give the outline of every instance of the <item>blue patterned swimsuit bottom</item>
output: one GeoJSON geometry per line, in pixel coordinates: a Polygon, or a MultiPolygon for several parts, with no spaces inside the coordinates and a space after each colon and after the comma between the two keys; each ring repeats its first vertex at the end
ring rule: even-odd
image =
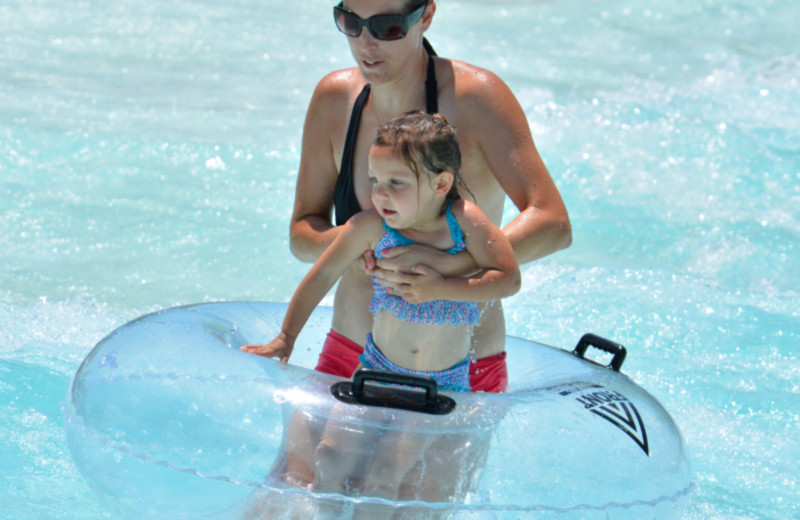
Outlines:
{"type": "Polygon", "coordinates": [[[368,333],[364,352],[359,358],[360,362],[367,368],[381,370],[410,375],[432,377],[437,383],[440,389],[466,392],[470,392],[469,369],[470,360],[468,356],[462,361],[448,369],[439,371],[420,371],[404,368],[388,360],[375,344],[371,333],[368,333]]]}

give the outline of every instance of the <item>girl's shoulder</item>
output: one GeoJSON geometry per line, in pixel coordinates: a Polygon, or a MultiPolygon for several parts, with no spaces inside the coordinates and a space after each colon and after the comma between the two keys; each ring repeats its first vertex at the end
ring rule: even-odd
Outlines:
{"type": "Polygon", "coordinates": [[[344,224],[346,232],[360,239],[365,239],[374,247],[378,243],[385,233],[384,223],[378,212],[373,208],[363,210],[352,217],[344,224]]]}
{"type": "Polygon", "coordinates": [[[489,228],[495,227],[486,214],[474,203],[470,201],[462,199],[454,200],[451,207],[452,214],[466,237],[479,231],[484,232],[489,228]]]}
{"type": "Polygon", "coordinates": [[[453,201],[450,207],[450,210],[455,218],[460,221],[465,220],[473,220],[476,218],[487,218],[481,209],[474,203],[468,200],[462,199],[458,199],[453,201]]]}

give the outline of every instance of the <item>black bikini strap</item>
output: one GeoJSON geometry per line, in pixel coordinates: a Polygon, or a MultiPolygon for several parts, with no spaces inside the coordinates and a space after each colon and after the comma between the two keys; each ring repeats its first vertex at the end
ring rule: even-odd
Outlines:
{"type": "Polygon", "coordinates": [[[433,57],[437,55],[432,46],[426,38],[423,38],[423,46],[428,54],[428,59],[425,85],[426,91],[426,111],[431,114],[438,113],[438,86],[435,74],[435,69],[433,57]]]}
{"type": "MultiPolygon", "coordinates": [[[[370,93],[370,85],[366,84],[354,103],[346,135],[344,147],[340,165],[340,170],[334,191],[335,222],[337,226],[345,223],[350,217],[361,210],[355,195],[354,185],[352,177],[355,146],[361,115],[370,93]]],[[[428,59],[425,86],[426,92],[426,111],[432,114],[438,112],[438,86],[435,75],[434,57],[436,52],[426,38],[423,38],[423,45],[428,55],[428,59]]]]}
{"type": "Polygon", "coordinates": [[[340,172],[338,176],[334,192],[334,201],[336,226],[342,225],[353,215],[361,210],[355,195],[353,179],[353,165],[356,140],[361,114],[370,93],[370,85],[366,84],[354,103],[344,145],[340,166],[340,172]]]}
{"type": "Polygon", "coordinates": [[[358,96],[353,106],[346,136],[344,155],[352,155],[354,146],[348,146],[348,144],[355,144],[355,141],[362,111],[369,96],[371,88],[371,84],[366,84],[358,96]]]}
{"type": "Polygon", "coordinates": [[[427,39],[427,38],[423,37],[423,46],[427,53],[432,56],[438,56],[436,52],[430,43],[427,39]]]}

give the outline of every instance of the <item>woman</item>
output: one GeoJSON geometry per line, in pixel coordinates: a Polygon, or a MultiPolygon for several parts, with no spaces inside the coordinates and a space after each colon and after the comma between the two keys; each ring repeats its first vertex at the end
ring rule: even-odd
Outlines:
{"type": "MultiPolygon", "coordinates": [[[[511,90],[495,74],[463,62],[435,57],[423,37],[437,12],[434,0],[345,0],[333,9],[337,27],[346,35],[357,67],[331,72],[319,82],[312,96],[305,121],[295,203],[290,228],[292,254],[303,261],[315,263],[341,230],[339,226],[361,210],[371,208],[368,153],[378,127],[401,114],[415,109],[441,113],[456,128],[462,156],[461,176],[471,193],[461,194],[475,202],[495,225],[500,225],[506,194],[520,212],[503,230],[520,265],[571,245],[570,223],[564,203],[534,145],[527,119],[511,90]],[[336,226],[330,221],[335,208],[336,226]]],[[[356,261],[342,275],[335,294],[332,329],[322,350],[317,370],[349,378],[358,365],[364,336],[372,329],[373,317],[368,309],[373,295],[372,276],[356,261]]],[[[402,297],[414,292],[414,287],[427,282],[437,272],[447,277],[468,276],[479,270],[469,253],[447,254],[421,245],[392,248],[374,269],[380,283],[402,297]]],[[[500,302],[485,305],[472,337],[470,384],[472,391],[504,392],[507,382],[504,346],[505,328],[500,302]]],[[[293,415],[291,429],[307,433],[291,439],[283,458],[274,468],[275,476],[299,488],[313,485],[318,462],[313,454],[321,436],[320,425],[306,424],[302,414],[293,415]]],[[[471,485],[449,471],[453,464],[435,464],[423,473],[413,468],[400,485],[398,498],[440,502],[454,499],[471,485]]],[[[446,454],[464,467],[481,467],[489,447],[444,436],[427,449],[433,458],[446,454]]],[[[270,351],[253,348],[252,353],[270,355],[270,351]]]]}
{"type": "MultiPolygon", "coordinates": [[[[435,0],[345,0],[333,9],[338,29],[346,35],[357,67],[331,72],[319,82],[311,100],[305,121],[295,203],[290,229],[292,254],[303,261],[314,262],[340,231],[330,220],[335,201],[337,226],[362,209],[371,208],[367,153],[377,128],[394,117],[414,109],[442,113],[457,130],[463,157],[462,175],[477,204],[498,227],[501,223],[504,200],[507,194],[520,212],[504,229],[520,265],[570,246],[571,230],[566,208],[535,146],[524,113],[510,89],[495,74],[463,62],[435,57],[423,37],[437,12],[435,0]]],[[[323,348],[317,370],[349,378],[357,365],[363,339],[373,324],[369,306],[372,295],[371,276],[355,262],[341,279],[335,294],[332,330],[323,348]]],[[[446,276],[468,276],[478,269],[469,254],[447,255],[430,248],[413,246],[393,249],[391,256],[377,261],[376,272],[382,284],[393,288],[398,296],[425,282],[434,270],[446,276]]],[[[500,302],[486,305],[472,341],[471,385],[474,391],[504,391],[507,385],[504,345],[505,329],[500,302]]]]}

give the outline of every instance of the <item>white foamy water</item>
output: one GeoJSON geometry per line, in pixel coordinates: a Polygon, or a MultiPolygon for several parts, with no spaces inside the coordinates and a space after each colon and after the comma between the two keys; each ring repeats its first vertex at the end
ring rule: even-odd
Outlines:
{"type": "MultiPolygon", "coordinates": [[[[559,2],[443,0],[429,37],[439,53],[493,69],[511,85],[527,114],[539,148],[567,204],[574,227],[573,247],[524,268],[523,290],[507,302],[509,333],[569,349],[588,330],[626,344],[630,353],[623,369],[664,404],[683,431],[699,488],[686,519],[798,518],[797,466],[800,461],[800,359],[800,274],[800,65],[795,36],[800,4],[791,0],[751,3],[716,0],[702,2],[559,2]]],[[[290,257],[287,238],[305,107],[320,76],[351,63],[346,43],[331,22],[331,1],[152,2],[143,0],[64,2],[42,0],[0,4],[0,406],[0,517],[17,519],[40,518],[86,519],[111,517],[74,468],[65,442],[59,404],[81,359],[99,339],[125,321],[162,307],[209,300],[287,300],[308,267],[290,257]]]]}

